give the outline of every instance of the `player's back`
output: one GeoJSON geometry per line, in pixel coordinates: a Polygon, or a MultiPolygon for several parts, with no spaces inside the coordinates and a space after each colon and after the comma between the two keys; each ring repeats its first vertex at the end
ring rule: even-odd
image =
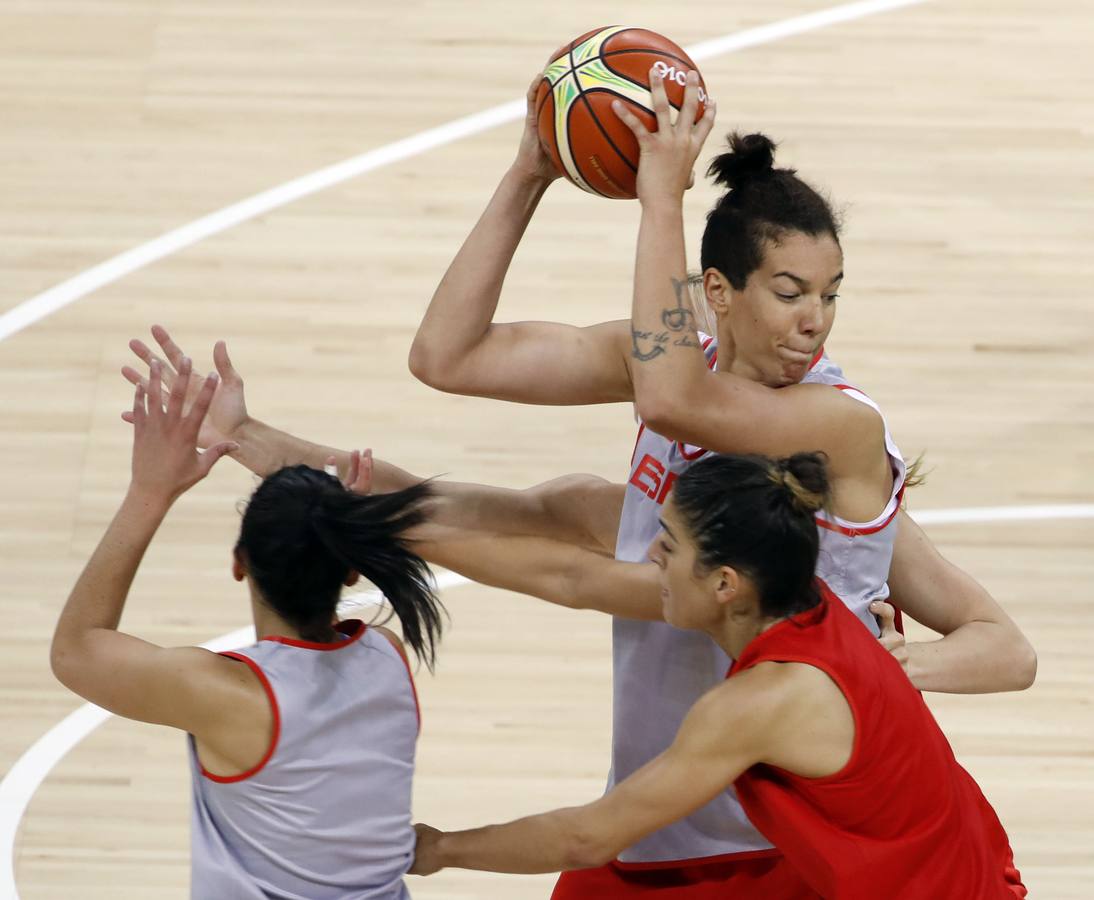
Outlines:
{"type": "Polygon", "coordinates": [[[230,655],[247,662],[265,684],[274,714],[274,731],[268,756],[251,771],[232,778],[218,778],[202,770],[190,739],[193,789],[192,852],[192,897],[258,899],[270,896],[294,900],[403,900],[408,896],[402,880],[413,859],[414,835],[410,819],[411,787],[419,714],[412,681],[404,658],[383,634],[358,622],[342,622],[339,627],[344,639],[327,645],[282,638],[268,638],[230,655]]]}
{"type": "Polygon", "coordinates": [[[957,762],[948,742],[922,699],[896,661],[869,634],[838,599],[826,589],[819,607],[775,625],[749,643],[729,677],[763,662],[801,662],[823,670],[835,682],[850,705],[856,728],[851,758],[840,771],[824,778],[804,778],[769,765],[752,766],[734,785],[750,820],[767,836],[818,893],[832,900],[923,900],[939,898],[1012,899],[1025,896],[1002,825],[973,780],[957,762]]]}

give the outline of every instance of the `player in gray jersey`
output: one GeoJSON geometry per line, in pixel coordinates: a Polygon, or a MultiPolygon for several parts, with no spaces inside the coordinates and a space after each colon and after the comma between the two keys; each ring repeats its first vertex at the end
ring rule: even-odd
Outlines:
{"type": "Polygon", "coordinates": [[[421,523],[429,486],[421,483],[399,493],[365,496],[348,490],[333,476],[302,465],[274,472],[256,489],[245,511],[231,569],[236,581],[246,581],[258,642],[222,655],[198,647],[162,648],[117,630],[129,588],[149,543],[174,500],[202,478],[233,443],[218,442],[199,455],[195,444],[216,384],[216,375],[203,379],[191,410],[182,413],[190,361],[182,360],[176,389],[161,408],[159,366],[150,373],[150,403],[140,387],[128,417],[135,427],[131,483],[123,503],[76,584],[57,624],[50,656],[54,673],[72,691],[120,716],[188,731],[192,776],[192,896],[197,900],[407,900],[403,877],[412,862],[415,838],[410,819],[411,783],[419,722],[416,696],[401,641],[385,628],[334,619],[341,589],[363,575],[384,591],[398,616],[406,642],[431,667],[441,613],[425,562],[407,548],[403,533],[421,523]]]}

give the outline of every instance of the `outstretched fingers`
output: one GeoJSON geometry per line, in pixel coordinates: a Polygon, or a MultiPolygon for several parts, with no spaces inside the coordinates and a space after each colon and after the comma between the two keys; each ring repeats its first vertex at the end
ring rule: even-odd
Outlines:
{"type": "Polygon", "coordinates": [[[653,110],[657,120],[657,130],[665,134],[671,127],[671,108],[665,88],[663,74],[656,68],[652,68],[649,73],[650,89],[653,110]]]}
{"type": "Polygon", "coordinates": [[[699,146],[702,146],[711,132],[715,123],[717,109],[715,101],[708,97],[703,116],[695,123],[693,131],[693,137],[697,142],[699,146]]]}
{"type": "Polygon", "coordinates": [[[613,100],[611,105],[614,112],[621,121],[633,132],[641,147],[644,143],[650,137],[650,133],[643,122],[629,109],[619,100],[613,100]]]}
{"type": "Polygon", "coordinates": [[[175,372],[171,365],[156,354],[142,341],[138,339],[132,339],[129,343],[129,347],[139,359],[140,359],[151,369],[153,361],[158,362],[161,368],[161,378],[169,385],[173,382],[175,372]]]}
{"type": "Polygon", "coordinates": [[[164,327],[160,325],[153,325],[151,329],[152,335],[163,351],[167,359],[174,368],[178,370],[185,355],[179,346],[175,342],[164,327]]]}
{"type": "Polygon", "coordinates": [[[204,380],[195,400],[183,421],[187,436],[196,441],[202,424],[207,414],[219,382],[218,376],[214,373],[210,373],[204,380]]]}
{"type": "Polygon", "coordinates": [[[127,413],[123,413],[123,419],[134,425],[138,433],[143,430],[147,415],[146,408],[146,395],[144,386],[138,384],[135,390],[132,410],[127,413]]]}
{"type": "Polygon", "coordinates": [[[192,368],[192,361],[187,357],[182,357],[178,366],[178,375],[171,386],[168,398],[166,413],[167,421],[172,424],[181,421],[186,394],[192,368]]]}

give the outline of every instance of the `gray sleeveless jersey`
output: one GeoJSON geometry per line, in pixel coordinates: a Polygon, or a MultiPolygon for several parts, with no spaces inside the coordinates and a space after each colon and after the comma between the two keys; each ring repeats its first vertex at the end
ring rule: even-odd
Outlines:
{"type": "MultiPolygon", "coordinates": [[[[613,759],[609,789],[669,747],[685,715],[699,697],[724,679],[731,661],[705,634],[677,629],[665,623],[615,619],[613,623],[613,759]]],[[[877,636],[879,626],[867,608],[873,600],[888,597],[887,579],[904,476],[904,463],[886,428],[886,442],[894,472],[894,489],[884,513],[873,522],[856,524],[818,515],[820,546],[817,574],[877,636]]],[[[711,454],[702,448],[671,441],[641,426],[633,455],[616,546],[617,559],[641,562],[658,531],[660,510],[676,478],[693,463],[711,454]]],[[[771,845],[749,822],[731,789],[687,818],[645,838],[619,856],[620,863],[681,862],[770,849],[771,845]]],[[[845,385],[842,370],[825,356],[818,358],[802,382],[833,385],[877,409],[862,393],[845,385]]],[[[704,351],[711,369],[717,367],[717,342],[703,336],[704,351]]]]}
{"type": "Polygon", "coordinates": [[[228,779],[205,773],[189,738],[192,779],[192,897],[197,900],[409,900],[402,879],[412,862],[415,838],[410,819],[412,777],[418,726],[417,699],[405,659],[381,633],[353,620],[339,624],[346,639],[329,645],[271,637],[229,655],[249,664],[265,685],[275,714],[275,731],[268,756],[251,771],[228,779]]]}

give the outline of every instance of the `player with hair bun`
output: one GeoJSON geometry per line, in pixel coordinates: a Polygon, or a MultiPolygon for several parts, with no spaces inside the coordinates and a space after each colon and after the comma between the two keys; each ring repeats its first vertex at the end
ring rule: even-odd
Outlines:
{"type": "MultiPolygon", "coordinates": [[[[971,777],[958,764],[942,732],[897,662],[864,630],[842,602],[813,577],[820,542],[813,516],[831,500],[822,455],[808,452],[775,462],[762,457],[712,456],[683,472],[662,511],[660,534],[648,553],[658,567],[666,622],[708,635],[734,663],[727,677],[694,703],[667,749],[593,803],[467,831],[444,833],[419,824],[414,873],[427,875],[447,866],[524,873],[584,868],[593,873],[647,835],[696,810],[734,784],[748,815],[783,853],[791,868],[733,891],[715,879],[690,885],[656,870],[637,873],[634,892],[712,900],[745,895],[840,900],[967,898],[1009,900],[1026,897],[1003,827],[971,777]]],[[[587,886],[588,897],[620,897],[609,879],[587,886]]]]}

